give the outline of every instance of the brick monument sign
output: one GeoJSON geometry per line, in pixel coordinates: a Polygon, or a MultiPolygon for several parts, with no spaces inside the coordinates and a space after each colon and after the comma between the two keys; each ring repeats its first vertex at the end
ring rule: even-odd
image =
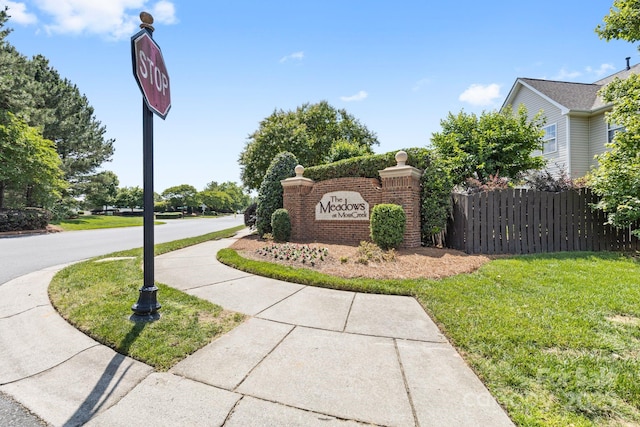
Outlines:
{"type": "Polygon", "coordinates": [[[406,165],[407,155],[403,150],[396,154],[397,165],[379,171],[380,178],[339,178],[316,182],[303,176],[304,168],[298,164],[296,168],[296,176],[282,181],[284,207],[289,213],[292,226],[292,241],[309,242],[313,241],[331,243],[358,244],[362,241],[370,241],[370,229],[369,222],[371,209],[376,205],[386,203],[398,204],[403,207],[407,219],[404,237],[401,247],[409,248],[421,246],[420,213],[420,183],[421,171],[411,166],[406,165]]]}

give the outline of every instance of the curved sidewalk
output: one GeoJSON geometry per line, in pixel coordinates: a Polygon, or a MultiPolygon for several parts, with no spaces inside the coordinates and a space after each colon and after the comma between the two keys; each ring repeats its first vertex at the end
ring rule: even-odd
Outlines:
{"type": "Polygon", "coordinates": [[[165,373],[155,372],[151,367],[113,352],[68,325],[52,308],[47,297],[47,286],[59,267],[35,272],[0,286],[0,391],[10,395],[51,425],[127,426],[140,423],[171,426],[426,426],[511,426],[512,422],[414,299],[408,297],[375,295],[316,288],[259,277],[225,267],[214,258],[218,249],[231,245],[233,238],[205,243],[156,257],[156,280],[252,317],[238,327],[182,361],[165,373]]]}

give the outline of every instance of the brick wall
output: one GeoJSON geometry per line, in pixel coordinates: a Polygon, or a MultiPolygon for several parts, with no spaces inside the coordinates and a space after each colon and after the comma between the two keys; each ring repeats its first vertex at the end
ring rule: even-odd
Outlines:
{"type": "Polygon", "coordinates": [[[380,172],[381,179],[369,178],[340,178],[317,182],[302,177],[304,168],[300,167],[296,168],[297,177],[282,180],[284,208],[288,210],[292,225],[292,241],[336,243],[358,245],[362,240],[371,241],[369,220],[316,220],[316,207],[325,194],[340,191],[356,191],[369,205],[369,213],[375,205],[383,203],[392,203],[401,205],[405,211],[407,221],[402,247],[417,247],[421,245],[420,232],[420,173],[417,169],[399,164],[397,167],[388,168],[380,172]]]}

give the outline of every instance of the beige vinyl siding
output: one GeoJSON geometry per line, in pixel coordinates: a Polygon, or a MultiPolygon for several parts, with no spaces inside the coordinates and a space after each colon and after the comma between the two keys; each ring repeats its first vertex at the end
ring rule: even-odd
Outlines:
{"type": "MultiPolygon", "coordinates": [[[[545,154],[543,156],[547,162],[547,168],[552,174],[557,174],[561,168],[567,169],[567,133],[566,118],[561,112],[560,108],[543,98],[526,87],[522,86],[513,99],[512,110],[517,111],[518,107],[522,104],[526,105],[529,118],[532,119],[541,109],[546,119],[545,125],[556,124],[557,150],[556,152],[545,154]]],[[[540,155],[540,151],[532,153],[534,155],[540,155]]]]}
{"type": "Polygon", "coordinates": [[[589,144],[590,132],[590,124],[591,120],[587,117],[570,116],[570,133],[571,145],[570,149],[571,161],[571,166],[570,177],[577,178],[584,176],[589,170],[594,157],[590,154],[589,144]]]}
{"type": "Polygon", "coordinates": [[[607,133],[607,126],[604,113],[592,116],[590,122],[590,129],[589,152],[591,165],[597,166],[597,162],[594,157],[606,151],[607,133]]]}

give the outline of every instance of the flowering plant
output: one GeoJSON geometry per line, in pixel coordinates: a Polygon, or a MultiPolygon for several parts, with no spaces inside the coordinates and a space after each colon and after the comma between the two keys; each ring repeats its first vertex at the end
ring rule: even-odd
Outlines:
{"type": "Polygon", "coordinates": [[[298,262],[315,266],[317,262],[324,261],[329,254],[328,248],[323,248],[311,247],[307,245],[301,245],[288,243],[280,244],[273,243],[256,250],[257,253],[265,257],[280,260],[298,262]]]}

